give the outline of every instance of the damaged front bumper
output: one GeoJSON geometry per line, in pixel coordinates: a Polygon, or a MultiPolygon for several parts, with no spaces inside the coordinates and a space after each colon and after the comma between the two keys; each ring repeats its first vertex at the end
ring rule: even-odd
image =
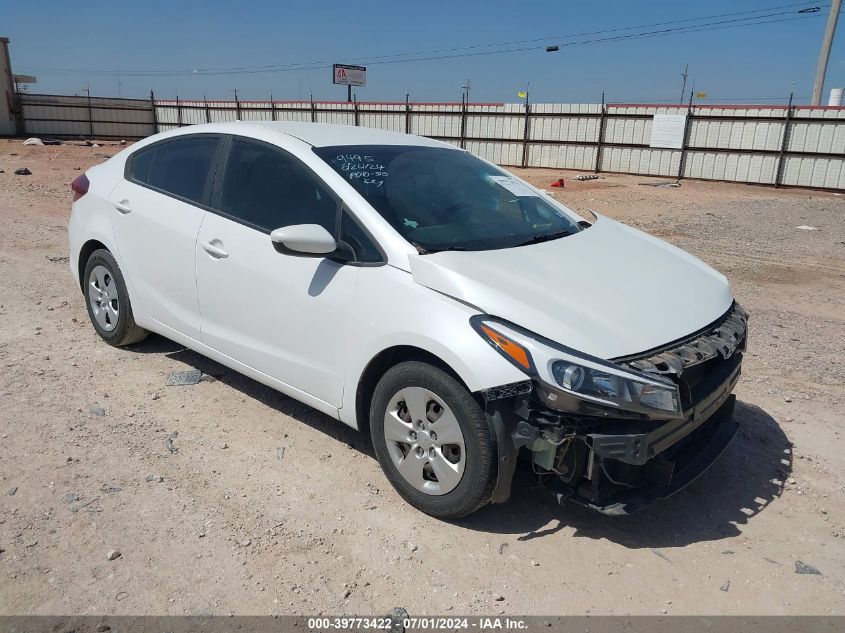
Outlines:
{"type": "MultiPolygon", "coordinates": [[[[740,336],[734,337],[736,344],[707,358],[691,358],[682,366],[674,365],[675,378],[684,393],[683,417],[669,420],[638,419],[583,415],[549,407],[548,386],[528,381],[485,392],[488,415],[496,432],[499,448],[499,480],[493,495],[493,502],[504,502],[510,495],[511,481],[518,459],[528,462],[541,483],[554,493],[561,503],[568,500],[609,515],[629,514],[678,492],[708,469],[736,435],[738,424],[733,418],[735,399],[732,392],[740,377],[746,332],[744,326],[740,336]]],[[[732,327],[732,323],[723,319],[715,328],[732,327]]],[[[698,337],[712,336],[713,328],[698,337]]]]}
{"type": "Polygon", "coordinates": [[[576,489],[554,482],[555,491],[561,495],[561,500],[568,498],[575,502],[608,515],[623,515],[632,513],[675,494],[691,483],[708,469],[722,453],[736,434],[739,424],[732,418],[736,396],[730,394],[726,400],[705,423],[700,424],[677,444],[673,445],[664,452],[636,467],[642,471],[635,475],[639,485],[633,487],[615,485],[620,480],[604,481],[608,476],[604,468],[594,468],[591,481],[576,489]]]}

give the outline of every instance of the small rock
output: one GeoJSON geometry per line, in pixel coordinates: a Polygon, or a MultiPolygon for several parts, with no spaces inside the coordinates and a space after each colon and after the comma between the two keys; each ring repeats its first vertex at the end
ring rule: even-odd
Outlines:
{"type": "Polygon", "coordinates": [[[406,544],[408,545],[407,546],[410,551],[413,552],[417,551],[418,547],[415,543],[410,542],[406,544]]]}
{"type": "Polygon", "coordinates": [[[145,481],[150,482],[162,483],[164,480],[163,476],[150,474],[145,477],[145,481]]]}
{"type": "Polygon", "coordinates": [[[668,613],[667,608],[666,610],[665,608],[660,610],[660,613],[664,615],[668,613]]]}
{"type": "Polygon", "coordinates": [[[504,595],[494,593],[491,597],[493,598],[491,599],[498,602],[506,600],[505,599],[504,595]]]}
{"type": "Polygon", "coordinates": [[[24,547],[29,548],[33,547],[38,544],[38,541],[36,540],[32,540],[24,543],[24,547]]]}
{"type": "Polygon", "coordinates": [[[248,539],[248,538],[241,541],[239,542],[240,546],[245,547],[249,547],[252,543],[251,539],[248,539]]]}
{"type": "Polygon", "coordinates": [[[14,173],[17,175],[31,175],[32,173],[29,169],[24,167],[25,168],[20,168],[16,169],[14,173]]]}
{"type": "Polygon", "coordinates": [[[66,503],[72,503],[78,501],[80,498],[78,494],[71,492],[70,493],[66,493],[63,498],[63,502],[66,503]]]}
{"type": "Polygon", "coordinates": [[[113,561],[122,556],[122,553],[118,550],[114,549],[107,552],[107,558],[109,561],[113,561]]]}
{"type": "Polygon", "coordinates": [[[791,397],[787,396],[783,398],[786,403],[790,403],[794,400],[791,397]]]}
{"type": "Polygon", "coordinates": [[[533,559],[531,559],[531,566],[535,566],[534,567],[541,565],[533,559]]]}
{"type": "Polygon", "coordinates": [[[727,592],[729,592],[728,591],[730,587],[730,580],[728,580],[720,587],[720,591],[727,592]]]}
{"type": "Polygon", "coordinates": [[[795,478],[789,478],[788,481],[789,484],[794,485],[796,484],[796,482],[795,478]]]}
{"type": "Polygon", "coordinates": [[[97,633],[104,633],[111,630],[111,626],[104,624],[99,624],[96,629],[97,633]]]}
{"type": "Polygon", "coordinates": [[[347,588],[343,590],[341,594],[341,598],[342,600],[346,600],[351,594],[351,590],[347,588]]]}
{"type": "Polygon", "coordinates": [[[220,449],[226,449],[230,446],[226,443],[224,443],[220,445],[220,449]]]}
{"type": "Polygon", "coordinates": [[[389,617],[391,624],[389,631],[389,633],[404,633],[405,631],[404,623],[409,617],[407,610],[401,607],[397,607],[392,609],[388,617],[389,617]]]}
{"type": "Polygon", "coordinates": [[[119,145],[123,146],[127,145],[127,141],[123,139],[119,141],[119,145]]]}
{"type": "Polygon", "coordinates": [[[732,555],[735,553],[734,550],[728,549],[726,549],[722,551],[723,556],[724,555],[732,555]]]}
{"type": "Polygon", "coordinates": [[[805,564],[800,560],[795,561],[795,573],[799,574],[812,575],[817,575],[821,576],[822,574],[818,569],[810,565],[805,564]]]}
{"type": "Polygon", "coordinates": [[[23,143],[23,145],[35,146],[39,146],[44,145],[44,144],[40,138],[34,137],[33,137],[26,139],[23,143]]]}
{"type": "Polygon", "coordinates": [[[13,496],[17,493],[18,489],[18,487],[16,486],[14,486],[7,491],[7,496],[13,496]]]}
{"type": "Polygon", "coordinates": [[[106,411],[102,406],[98,404],[93,404],[89,409],[90,413],[96,416],[101,417],[106,415],[106,411]]]}

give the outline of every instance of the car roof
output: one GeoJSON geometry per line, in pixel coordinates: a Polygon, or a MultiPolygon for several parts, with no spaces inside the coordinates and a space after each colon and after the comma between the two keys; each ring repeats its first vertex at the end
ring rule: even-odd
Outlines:
{"type": "Polygon", "coordinates": [[[253,136],[255,127],[266,128],[298,139],[315,147],[321,147],[351,145],[404,145],[458,149],[454,145],[421,136],[357,126],[323,123],[257,121],[237,121],[233,122],[190,125],[179,129],[175,135],[206,132],[226,133],[245,136],[253,136]]]}

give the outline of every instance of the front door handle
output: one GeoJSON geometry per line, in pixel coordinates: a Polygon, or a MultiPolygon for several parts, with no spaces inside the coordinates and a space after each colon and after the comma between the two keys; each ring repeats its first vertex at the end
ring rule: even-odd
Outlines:
{"type": "Polygon", "coordinates": [[[125,199],[119,201],[114,203],[115,208],[122,214],[127,214],[131,212],[131,208],[129,205],[129,201],[125,199]]]}
{"type": "Polygon", "coordinates": [[[204,241],[200,242],[202,248],[214,258],[221,259],[228,257],[228,252],[222,248],[222,243],[218,240],[213,240],[211,241],[204,241]]]}

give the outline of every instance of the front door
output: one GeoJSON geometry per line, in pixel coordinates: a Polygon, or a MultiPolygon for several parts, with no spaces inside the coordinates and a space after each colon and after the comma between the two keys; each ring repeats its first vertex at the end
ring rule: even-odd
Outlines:
{"type": "Polygon", "coordinates": [[[349,334],[344,314],[352,308],[359,269],[320,257],[302,257],[277,253],[268,234],[278,227],[307,223],[322,225],[335,236],[339,206],[337,200],[307,166],[280,149],[243,139],[233,139],[224,165],[222,184],[212,203],[216,210],[207,214],[200,229],[196,249],[197,288],[202,319],[202,341],[210,347],[277,380],[339,409],[343,394],[343,360],[349,334]]]}

